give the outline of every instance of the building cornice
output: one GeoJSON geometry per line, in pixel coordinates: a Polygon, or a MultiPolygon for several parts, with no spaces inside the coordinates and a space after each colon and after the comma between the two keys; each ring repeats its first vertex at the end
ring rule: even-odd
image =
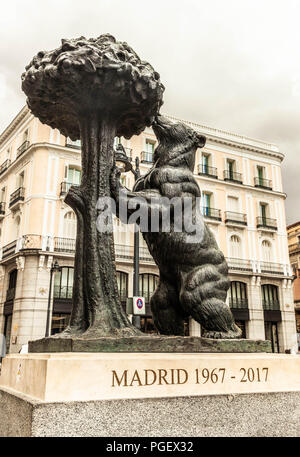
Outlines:
{"type": "Polygon", "coordinates": [[[165,114],[166,117],[173,121],[177,121],[182,122],[188,126],[200,132],[206,136],[209,142],[227,145],[233,147],[237,149],[241,149],[250,151],[258,153],[272,157],[275,157],[281,161],[284,159],[284,154],[280,152],[278,148],[275,144],[266,142],[241,135],[231,132],[215,128],[210,127],[203,125],[190,121],[183,120],[170,115],[165,114]]]}
{"type": "Polygon", "coordinates": [[[9,137],[16,129],[23,120],[29,115],[33,116],[27,106],[24,106],[21,110],[10,123],[0,135],[0,147],[9,137]]]}

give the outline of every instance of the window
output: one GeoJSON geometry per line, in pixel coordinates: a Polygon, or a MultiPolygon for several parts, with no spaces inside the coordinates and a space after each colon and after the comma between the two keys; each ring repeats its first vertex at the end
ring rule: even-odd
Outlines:
{"type": "Polygon", "coordinates": [[[146,303],[149,303],[151,297],[157,286],[159,281],[159,277],[157,275],[145,273],[139,275],[139,289],[140,295],[144,297],[146,303]]]}
{"type": "Polygon", "coordinates": [[[146,139],[146,143],[145,147],[146,147],[145,153],[146,151],[145,160],[147,160],[148,162],[152,162],[153,158],[153,155],[155,146],[155,142],[146,139]]]}
{"type": "Polygon", "coordinates": [[[228,159],[227,160],[227,166],[228,178],[233,180],[234,178],[234,173],[236,170],[236,164],[234,160],[228,159]]]}
{"type": "Polygon", "coordinates": [[[262,258],[264,262],[272,262],[272,247],[271,243],[267,240],[264,240],[262,243],[262,258]]]}
{"type": "Polygon", "coordinates": [[[17,216],[14,221],[13,230],[13,239],[15,240],[19,239],[20,233],[20,225],[21,221],[20,216],[17,216]]]}
{"type": "Polygon", "coordinates": [[[67,172],[67,182],[70,184],[76,185],[80,185],[81,179],[81,170],[75,167],[68,167],[67,172]]]}
{"type": "Polygon", "coordinates": [[[239,211],[239,199],[237,197],[229,196],[228,197],[228,210],[231,212],[238,213],[239,211]]]}
{"type": "Polygon", "coordinates": [[[62,267],[61,271],[59,272],[55,272],[54,277],[54,293],[53,295],[55,299],[72,299],[73,287],[73,280],[74,268],[72,267],[62,267]]]}
{"type": "Polygon", "coordinates": [[[210,154],[202,154],[201,172],[205,174],[209,174],[210,160],[210,154]]]}
{"type": "Polygon", "coordinates": [[[5,202],[6,196],[6,187],[3,187],[1,190],[0,202],[5,202]]]}
{"type": "Polygon", "coordinates": [[[230,287],[228,295],[229,295],[229,304],[231,308],[248,308],[247,289],[247,284],[242,282],[236,281],[232,281],[230,287]]]}
{"type": "Polygon", "coordinates": [[[204,216],[210,216],[211,214],[211,207],[212,195],[209,193],[203,192],[202,195],[202,203],[203,201],[202,211],[204,216]]]}
{"type": "Polygon", "coordinates": [[[117,281],[118,289],[120,297],[121,303],[124,309],[126,309],[126,300],[128,297],[128,274],[124,272],[117,271],[117,281]]]}
{"type": "Polygon", "coordinates": [[[264,185],[264,181],[265,171],[264,167],[260,166],[257,166],[258,182],[259,185],[262,186],[264,185]]]}
{"type": "Polygon", "coordinates": [[[237,235],[232,235],[230,238],[230,257],[235,258],[242,258],[241,240],[240,239],[237,235]]]}
{"type": "Polygon", "coordinates": [[[266,285],[262,285],[262,301],[263,309],[266,310],[280,310],[280,305],[278,295],[278,287],[274,285],[268,284],[264,284],[266,285]]]}
{"type": "Polygon", "coordinates": [[[267,223],[266,222],[268,211],[268,205],[264,203],[260,203],[260,215],[263,221],[263,222],[267,223]]]}
{"type": "Polygon", "coordinates": [[[17,177],[17,189],[23,187],[24,185],[25,177],[25,173],[23,170],[17,177]]]}
{"type": "Polygon", "coordinates": [[[51,331],[51,335],[52,335],[63,332],[68,325],[70,320],[70,316],[72,316],[68,313],[54,313],[52,314],[51,331]]]}
{"type": "Polygon", "coordinates": [[[64,238],[76,239],[77,222],[75,213],[72,211],[70,211],[65,214],[64,218],[63,227],[63,234],[64,238]]]}

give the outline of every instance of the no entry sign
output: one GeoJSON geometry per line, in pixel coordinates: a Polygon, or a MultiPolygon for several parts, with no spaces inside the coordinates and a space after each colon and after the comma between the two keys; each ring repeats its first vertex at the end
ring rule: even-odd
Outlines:
{"type": "Polygon", "coordinates": [[[144,297],[133,297],[133,314],[138,315],[144,315],[145,313],[145,302],[144,297]]]}

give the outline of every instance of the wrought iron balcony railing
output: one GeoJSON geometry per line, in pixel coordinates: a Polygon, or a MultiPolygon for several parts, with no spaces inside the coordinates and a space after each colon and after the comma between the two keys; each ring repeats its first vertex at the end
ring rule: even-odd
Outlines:
{"type": "Polygon", "coordinates": [[[65,195],[67,194],[71,186],[75,184],[63,181],[62,183],[61,181],[60,192],[60,196],[65,195]]]}
{"type": "Polygon", "coordinates": [[[201,175],[209,177],[216,179],[218,179],[218,175],[217,168],[208,166],[204,164],[199,164],[198,167],[198,175],[201,175]]]}
{"type": "Polygon", "coordinates": [[[231,308],[238,309],[247,309],[248,307],[248,300],[247,298],[241,299],[243,298],[229,298],[229,305],[231,308]]]}
{"type": "Polygon", "coordinates": [[[243,183],[242,174],[237,172],[234,172],[230,170],[224,170],[224,179],[225,181],[229,181],[241,184],[243,183]]]}
{"type": "Polygon", "coordinates": [[[25,141],[17,148],[17,152],[16,156],[17,158],[19,157],[28,149],[29,145],[29,141],[27,141],[29,140],[25,141]]]}
{"type": "Polygon", "coordinates": [[[220,221],[221,221],[221,211],[222,210],[209,207],[203,207],[205,206],[201,207],[202,212],[203,216],[208,218],[213,219],[220,221]]]}
{"type": "Polygon", "coordinates": [[[152,163],[153,161],[153,153],[145,151],[142,151],[141,154],[141,162],[146,163],[152,163]]]}
{"type": "Polygon", "coordinates": [[[262,303],[262,305],[264,310],[280,310],[280,304],[278,300],[264,300],[263,298],[262,303]]]}
{"type": "Polygon", "coordinates": [[[226,211],[225,214],[225,223],[237,223],[243,225],[247,225],[247,218],[246,214],[228,211],[226,211]]]}
{"type": "Polygon", "coordinates": [[[273,230],[277,230],[277,223],[276,219],[269,218],[261,216],[258,216],[257,219],[257,228],[261,228],[259,227],[271,229],[273,230]]]}
{"type": "Polygon", "coordinates": [[[259,177],[255,177],[254,179],[254,183],[255,187],[258,187],[266,189],[272,190],[272,181],[270,180],[259,177]]]}
{"type": "Polygon", "coordinates": [[[62,286],[58,285],[56,286],[55,284],[54,289],[53,297],[56,299],[72,299],[73,291],[73,286],[71,285],[62,286]]]}
{"type": "Polygon", "coordinates": [[[10,198],[9,207],[11,207],[17,203],[21,201],[24,201],[25,193],[25,189],[24,187],[20,187],[10,195],[10,198]]]}
{"type": "Polygon", "coordinates": [[[10,165],[11,164],[11,160],[9,159],[6,160],[1,164],[0,169],[0,175],[6,171],[10,165]]]}
{"type": "Polygon", "coordinates": [[[81,142],[80,140],[74,141],[73,141],[68,138],[66,138],[65,146],[71,148],[77,149],[81,149],[81,142]]]}

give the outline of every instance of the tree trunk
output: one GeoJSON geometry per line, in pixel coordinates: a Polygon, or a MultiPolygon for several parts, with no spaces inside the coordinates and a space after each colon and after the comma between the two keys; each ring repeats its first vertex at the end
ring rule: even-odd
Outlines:
{"type": "Polygon", "coordinates": [[[110,173],[114,164],[113,149],[113,144],[116,131],[113,121],[101,118],[99,113],[90,113],[79,118],[80,123],[82,156],[82,178],[80,186],[70,188],[65,200],[74,210],[77,216],[77,235],[74,274],[73,297],[73,308],[71,316],[70,325],[65,334],[83,334],[82,337],[120,336],[141,334],[138,330],[131,324],[121,306],[117,287],[113,233],[98,231],[96,225],[98,213],[97,202],[100,197],[110,197],[110,173]]]}

